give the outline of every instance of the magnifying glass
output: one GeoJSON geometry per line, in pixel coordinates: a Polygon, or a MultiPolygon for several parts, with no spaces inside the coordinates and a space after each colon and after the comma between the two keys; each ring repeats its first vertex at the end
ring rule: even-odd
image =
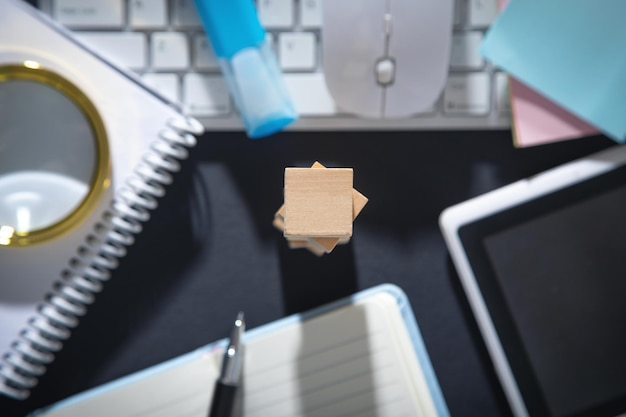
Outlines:
{"type": "Polygon", "coordinates": [[[26,61],[22,64],[0,66],[0,245],[11,246],[24,246],[44,242],[61,236],[83,221],[95,206],[110,182],[110,161],[105,128],[96,108],[81,90],[61,75],[41,67],[36,61],[26,61]]]}

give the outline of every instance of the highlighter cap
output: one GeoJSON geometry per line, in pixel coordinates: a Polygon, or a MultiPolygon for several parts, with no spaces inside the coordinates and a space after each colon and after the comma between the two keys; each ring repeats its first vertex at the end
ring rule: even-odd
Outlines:
{"type": "Polygon", "coordinates": [[[265,39],[266,33],[259,20],[255,5],[253,0],[194,0],[198,12],[215,53],[218,58],[230,59],[241,50],[250,47],[258,47],[265,39]]]}
{"type": "Polygon", "coordinates": [[[258,47],[252,47],[241,50],[230,59],[218,58],[222,72],[246,129],[247,135],[253,139],[267,136],[278,132],[297,119],[298,115],[290,98],[275,57],[268,42],[264,42],[258,47]]]}

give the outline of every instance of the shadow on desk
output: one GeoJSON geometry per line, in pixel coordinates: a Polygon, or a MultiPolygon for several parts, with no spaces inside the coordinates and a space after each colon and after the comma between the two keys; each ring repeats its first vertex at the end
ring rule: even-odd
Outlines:
{"type": "Polygon", "coordinates": [[[456,417],[471,416],[495,417],[507,415],[500,392],[467,305],[459,290],[438,225],[438,216],[444,208],[487,191],[612,145],[607,138],[591,138],[525,149],[513,149],[509,132],[351,132],[285,133],[259,140],[250,140],[241,133],[205,133],[151,219],[75,331],[28,400],[20,403],[0,398],[1,417],[23,416],[28,412],[68,396],[189,351],[225,336],[238,309],[244,310],[251,328],[299,311],[303,311],[386,281],[403,287],[412,304],[451,414],[456,417]],[[283,202],[284,167],[309,166],[316,160],[329,167],[354,167],[354,187],[371,200],[355,221],[352,241],[319,258],[302,249],[290,250],[280,232],[272,226],[273,215],[283,202]]]}
{"type": "Polygon", "coordinates": [[[280,232],[272,226],[273,215],[283,202],[284,168],[293,166],[308,167],[316,160],[328,167],[354,167],[354,187],[370,199],[354,223],[354,240],[364,230],[381,238],[409,242],[417,235],[437,230],[438,215],[448,206],[612,144],[607,138],[586,139],[532,148],[514,149],[509,132],[475,132],[286,132],[260,140],[251,140],[237,133],[222,135],[208,133],[199,145],[195,155],[200,165],[225,169],[247,210],[243,215],[250,217],[254,235],[264,244],[277,246],[284,314],[299,312],[350,294],[367,285],[358,276],[353,245],[339,246],[331,253],[319,258],[302,249],[289,249],[280,232]]]}

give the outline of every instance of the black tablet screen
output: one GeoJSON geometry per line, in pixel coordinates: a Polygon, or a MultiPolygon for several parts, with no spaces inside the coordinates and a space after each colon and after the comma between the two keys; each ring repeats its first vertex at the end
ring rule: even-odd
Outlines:
{"type": "Polygon", "coordinates": [[[560,417],[585,415],[594,416],[620,414],[626,401],[626,184],[626,176],[613,174],[525,204],[468,227],[470,231],[462,231],[464,244],[474,246],[474,253],[479,255],[470,259],[489,310],[531,415],[560,417]]]}

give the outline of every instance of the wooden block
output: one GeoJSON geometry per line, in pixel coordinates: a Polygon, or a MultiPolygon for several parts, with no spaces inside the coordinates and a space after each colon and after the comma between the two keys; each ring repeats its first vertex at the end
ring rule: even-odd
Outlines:
{"type": "MultiPolygon", "coordinates": [[[[313,241],[317,243],[323,247],[326,253],[330,253],[338,243],[340,239],[338,238],[312,238],[313,241]]],[[[316,160],[311,167],[315,169],[325,169],[326,167],[316,160]]],[[[319,246],[317,249],[319,250],[319,246]]]]}
{"type": "Polygon", "coordinates": [[[282,232],[284,232],[284,226],[285,222],[284,215],[284,203],[275,214],[274,217],[272,224],[273,224],[275,228],[276,228],[282,232]]]}
{"type": "Polygon", "coordinates": [[[281,218],[284,222],[285,216],[285,208],[284,203],[277,211],[275,214],[275,218],[277,216],[281,218]]]}
{"type": "Polygon", "coordinates": [[[312,239],[308,239],[308,244],[306,247],[309,251],[317,256],[321,256],[327,253],[324,247],[319,244],[312,239]]]}
{"type": "MultiPolygon", "coordinates": [[[[355,189],[353,189],[353,220],[355,219],[365,206],[369,200],[365,196],[355,189]]],[[[311,168],[327,168],[317,161],[315,161],[311,168]]],[[[281,207],[282,208],[285,206],[281,207]]]]}
{"type": "MultiPolygon", "coordinates": [[[[311,245],[317,244],[322,246],[325,252],[326,253],[330,253],[339,242],[341,240],[337,238],[309,238],[305,239],[297,238],[287,239],[289,248],[295,249],[298,248],[307,248],[311,245]]],[[[284,206],[283,204],[275,214],[274,219],[272,224],[280,231],[284,231],[284,206]]],[[[314,246],[311,251],[319,256],[320,246],[314,246]]],[[[344,238],[346,244],[349,238],[344,238]]]]}
{"type": "Polygon", "coordinates": [[[306,248],[308,247],[310,243],[310,239],[289,239],[287,241],[288,243],[288,247],[292,249],[301,248],[306,248]]]}
{"type": "Polygon", "coordinates": [[[353,206],[353,170],[349,168],[331,168],[321,169],[299,168],[285,168],[285,208],[284,212],[285,224],[284,237],[302,237],[343,238],[352,236],[353,206]]]}
{"type": "Polygon", "coordinates": [[[277,229],[282,232],[284,232],[284,221],[279,217],[275,217],[272,223],[273,226],[277,229]]]}
{"type": "Polygon", "coordinates": [[[353,220],[355,219],[365,206],[369,200],[362,194],[355,189],[352,190],[353,196],[353,220]]]}
{"type": "MultiPolygon", "coordinates": [[[[279,230],[283,232],[288,241],[289,248],[305,248],[318,256],[329,253],[338,245],[349,243],[351,235],[351,225],[349,234],[339,237],[317,237],[314,235],[290,235],[289,232],[285,232],[286,224],[286,206],[284,203],[274,215],[273,225],[279,230]]],[[[352,207],[352,221],[357,217],[369,200],[354,188],[351,189],[352,207]]],[[[313,169],[328,169],[323,165],[317,161],[310,167],[313,169]]],[[[296,168],[287,168],[285,172],[285,183],[287,186],[287,171],[296,168]]],[[[333,169],[347,169],[345,168],[330,168],[333,169]]],[[[314,231],[308,231],[312,233],[317,233],[314,231]]],[[[304,168],[297,168],[302,170],[304,168]]]]}
{"type": "MultiPolygon", "coordinates": [[[[312,238],[312,240],[318,244],[323,247],[326,253],[330,253],[335,247],[339,242],[341,240],[338,238],[312,238]]],[[[349,239],[349,237],[345,239],[349,239]]]]}
{"type": "MultiPolygon", "coordinates": [[[[338,238],[313,238],[314,242],[315,241],[324,247],[326,251],[326,253],[330,253],[338,244],[344,244],[349,243],[350,237],[345,237],[340,239],[338,238]]],[[[368,199],[362,194],[353,188],[352,190],[353,196],[353,220],[355,219],[367,203],[368,199]]],[[[312,166],[312,168],[327,168],[320,163],[316,161],[312,166]]]]}

